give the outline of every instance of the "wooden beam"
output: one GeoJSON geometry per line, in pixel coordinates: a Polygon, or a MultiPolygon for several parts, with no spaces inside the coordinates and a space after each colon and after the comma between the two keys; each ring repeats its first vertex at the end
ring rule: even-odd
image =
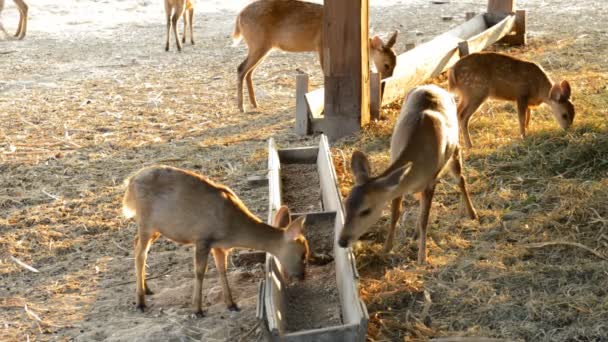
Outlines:
{"type": "Polygon", "coordinates": [[[517,10],[515,13],[515,17],[514,32],[511,34],[504,37],[500,42],[503,43],[513,45],[526,45],[527,41],[527,35],[526,31],[527,23],[527,15],[525,10],[517,10]]]}
{"type": "Polygon", "coordinates": [[[301,136],[306,135],[310,133],[310,127],[308,106],[306,102],[306,95],[309,89],[309,79],[308,74],[296,74],[296,124],[295,128],[296,134],[301,136]]]}
{"type": "Polygon", "coordinates": [[[391,103],[405,95],[410,89],[431,77],[435,77],[445,70],[453,65],[459,59],[458,50],[458,45],[461,41],[466,40],[482,32],[487,28],[485,19],[483,15],[478,15],[471,20],[460,25],[449,31],[398,56],[397,63],[393,76],[383,80],[384,87],[382,97],[382,104],[391,103]]]}
{"type": "Polygon", "coordinates": [[[488,0],[487,13],[490,14],[486,17],[489,21],[488,26],[493,25],[502,20],[506,16],[514,13],[515,3],[516,0],[488,0]]]}
{"type": "Polygon", "coordinates": [[[324,88],[320,88],[310,92],[306,94],[306,100],[310,114],[313,119],[319,119],[323,117],[322,115],[324,106],[324,99],[325,93],[324,88]]]}
{"type": "Polygon", "coordinates": [[[467,40],[467,42],[469,53],[473,53],[481,51],[487,47],[491,45],[505,37],[511,32],[512,32],[516,21],[515,15],[509,15],[500,21],[483,32],[467,40]]]}
{"type": "Polygon", "coordinates": [[[323,125],[324,132],[333,140],[356,132],[369,121],[369,72],[368,49],[368,0],[333,0],[324,3],[323,37],[324,46],[323,50],[324,80],[325,85],[324,106],[325,117],[323,125]]]}

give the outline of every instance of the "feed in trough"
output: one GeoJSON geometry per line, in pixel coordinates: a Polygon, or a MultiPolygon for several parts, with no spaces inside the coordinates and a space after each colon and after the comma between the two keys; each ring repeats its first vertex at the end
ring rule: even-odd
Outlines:
{"type": "Polygon", "coordinates": [[[321,197],[321,192],[318,173],[316,164],[282,164],[281,169],[281,176],[283,199],[284,203],[289,207],[291,211],[295,213],[316,212],[322,210],[321,197]]]}

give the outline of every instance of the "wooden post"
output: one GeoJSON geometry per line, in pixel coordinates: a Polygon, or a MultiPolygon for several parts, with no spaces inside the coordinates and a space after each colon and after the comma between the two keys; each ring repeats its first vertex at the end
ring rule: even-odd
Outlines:
{"type": "Polygon", "coordinates": [[[306,135],[310,133],[310,120],[309,116],[308,107],[305,96],[308,91],[309,86],[308,84],[309,78],[307,74],[301,73],[296,75],[296,125],[295,129],[296,133],[301,136],[306,135]]]}
{"type": "Polygon", "coordinates": [[[459,57],[462,58],[470,54],[469,45],[467,41],[466,40],[458,43],[459,57]]]}
{"type": "Polygon", "coordinates": [[[333,0],[325,2],[324,7],[323,32],[323,65],[325,89],[324,100],[324,108],[325,114],[323,129],[331,141],[339,138],[359,131],[360,127],[368,123],[370,118],[369,93],[368,29],[368,0],[333,0]]]}
{"type": "Polygon", "coordinates": [[[504,18],[508,14],[514,13],[515,3],[516,0],[488,0],[488,4],[487,11],[488,15],[487,17],[489,20],[488,26],[493,25],[497,23],[504,18]]]}
{"type": "Polygon", "coordinates": [[[370,116],[371,120],[377,120],[380,118],[381,104],[381,73],[375,72],[370,74],[370,116]]]}
{"type": "Polygon", "coordinates": [[[504,37],[500,42],[512,45],[526,45],[527,41],[526,27],[527,25],[527,15],[525,10],[517,10],[515,19],[514,28],[514,32],[509,35],[504,37]]]}

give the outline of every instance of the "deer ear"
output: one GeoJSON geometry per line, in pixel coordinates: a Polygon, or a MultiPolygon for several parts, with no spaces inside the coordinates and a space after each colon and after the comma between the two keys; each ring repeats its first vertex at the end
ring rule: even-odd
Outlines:
{"type": "Polygon", "coordinates": [[[280,228],[287,227],[291,222],[290,211],[288,207],[286,206],[281,206],[277,212],[276,213],[273,221],[273,225],[280,228]]]}
{"type": "Polygon", "coordinates": [[[391,192],[397,189],[403,178],[410,172],[412,165],[411,161],[405,165],[395,170],[389,174],[376,180],[374,183],[376,185],[383,191],[391,192]]]}
{"type": "Polygon", "coordinates": [[[351,157],[351,170],[355,178],[355,183],[358,185],[362,184],[368,181],[370,177],[370,172],[371,168],[368,160],[366,156],[363,152],[358,151],[354,151],[351,157]]]}
{"type": "Polygon", "coordinates": [[[370,39],[370,45],[372,49],[378,50],[382,50],[382,48],[384,44],[380,37],[378,35],[374,35],[373,38],[370,39]]]}
{"type": "Polygon", "coordinates": [[[554,84],[551,89],[550,91],[549,98],[555,101],[560,101],[562,94],[561,86],[558,84],[554,84]]]}
{"type": "Polygon", "coordinates": [[[294,221],[290,223],[285,231],[285,238],[288,240],[294,240],[304,233],[304,225],[306,217],[304,216],[300,216],[294,221]]]}
{"type": "Polygon", "coordinates": [[[385,46],[388,48],[392,48],[395,45],[397,37],[399,33],[398,29],[397,31],[396,29],[389,39],[385,46]]]}
{"type": "Polygon", "coordinates": [[[563,99],[566,100],[570,98],[571,94],[571,88],[569,82],[565,80],[563,80],[560,84],[561,91],[563,99]]]}

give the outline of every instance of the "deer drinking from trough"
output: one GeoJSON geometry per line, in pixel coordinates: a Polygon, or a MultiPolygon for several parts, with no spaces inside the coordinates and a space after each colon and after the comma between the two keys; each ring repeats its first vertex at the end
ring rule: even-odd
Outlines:
{"type": "Polygon", "coordinates": [[[167,24],[166,46],[164,51],[169,51],[170,47],[170,33],[172,27],[175,38],[178,51],[181,51],[182,47],[180,43],[177,31],[177,22],[183,13],[184,19],[184,28],[182,41],[185,45],[187,28],[189,23],[191,42],[194,46],[193,29],[194,0],[165,0],[165,5],[167,24]]]}
{"type": "MultiPolygon", "coordinates": [[[[138,227],[135,243],[136,294],[137,307],[143,311],[145,307],[145,294],[151,294],[145,279],[145,265],[149,247],[160,235],[179,243],[194,245],[195,281],[193,295],[193,304],[196,313],[202,316],[202,283],[207,267],[208,253],[212,252],[220,278],[225,303],[230,310],[239,310],[233,300],[226,276],[227,255],[232,247],[250,248],[268,252],[277,257],[286,271],[287,275],[303,279],[308,252],[308,244],[303,234],[304,216],[289,223],[284,229],[264,223],[248,210],[241,200],[228,188],[197,174],[181,169],[165,166],[153,166],[141,170],[126,180],[127,189],[123,199],[123,211],[126,217],[135,217],[138,227]]],[[[283,207],[276,213],[275,224],[281,224],[289,214],[287,207],[283,207]]]]}
{"type": "MultiPolygon", "coordinates": [[[[237,68],[237,97],[239,110],[244,112],[243,103],[243,82],[246,78],[250,103],[256,109],[257,105],[252,78],[253,71],[273,48],[289,52],[306,52],[317,51],[322,68],[323,67],[322,38],[323,6],[319,4],[297,0],[258,0],[246,6],[238,15],[232,36],[236,45],[243,37],[248,47],[248,56],[237,68]]],[[[392,75],[396,64],[396,55],[393,49],[399,31],[395,31],[385,44],[377,35],[370,39],[369,44],[371,58],[382,77],[388,77],[392,75]]]]}
{"type": "Polygon", "coordinates": [[[563,129],[567,129],[572,125],[575,114],[574,106],[570,101],[571,89],[569,83],[565,80],[555,84],[538,64],[499,53],[484,52],[469,55],[458,61],[448,73],[450,91],[459,95],[458,108],[458,115],[463,136],[467,148],[472,147],[468,127],[471,116],[487,98],[492,98],[512,101],[516,101],[519,121],[520,135],[524,139],[526,127],[528,128],[530,117],[530,107],[539,105],[543,103],[549,105],[555,118],[563,129]]]}
{"type": "MultiPolygon", "coordinates": [[[[27,19],[28,11],[29,7],[24,0],[13,0],[17,7],[19,12],[20,16],[18,27],[16,33],[13,35],[18,39],[22,39],[25,37],[27,29],[27,19]]],[[[0,0],[0,31],[2,31],[4,35],[9,36],[8,32],[5,29],[2,23],[2,19],[1,17],[2,11],[4,7],[5,0],[0,0]]]]}
{"type": "Polygon", "coordinates": [[[474,220],[478,216],[470,200],[465,178],[462,174],[463,168],[458,140],[458,124],[455,101],[447,91],[433,85],[415,87],[407,96],[393,132],[390,145],[391,164],[385,171],[375,177],[371,175],[371,166],[365,154],[356,150],[352,156],[351,167],[355,180],[355,184],[345,202],[345,222],[338,241],[340,247],[347,247],[368,230],[379,218],[386,203],[392,199],[392,213],[390,226],[384,247],[385,252],[389,252],[392,248],[395,229],[400,215],[402,198],[406,194],[419,193],[420,210],[418,223],[419,237],[418,263],[426,263],[426,230],[436,183],[448,169],[459,181],[459,185],[469,217],[474,220]]]}

